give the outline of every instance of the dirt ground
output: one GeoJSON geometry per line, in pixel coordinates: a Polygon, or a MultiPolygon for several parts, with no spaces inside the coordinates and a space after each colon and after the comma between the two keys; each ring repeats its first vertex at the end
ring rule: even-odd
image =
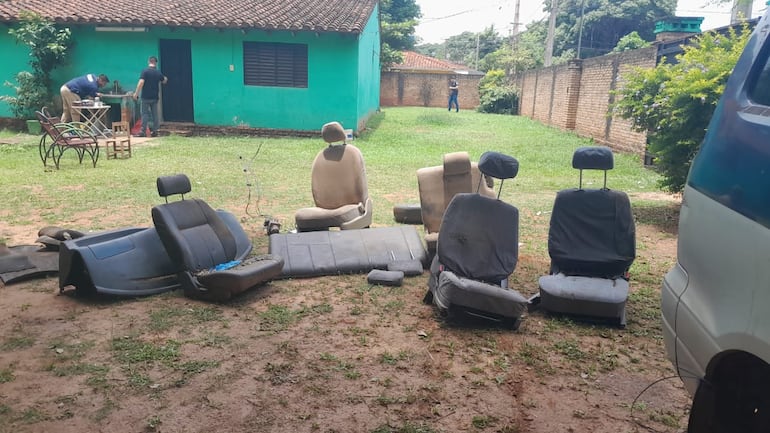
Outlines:
{"type": "MultiPolygon", "coordinates": [[[[364,275],[274,281],[223,305],[188,300],[179,293],[136,299],[81,299],[68,290],[60,294],[56,277],[37,279],[0,288],[0,432],[459,432],[684,432],[690,400],[665,357],[659,321],[659,280],[675,260],[677,203],[668,206],[636,209],[638,256],[632,272],[627,328],[622,329],[533,312],[527,315],[519,331],[445,324],[422,299],[427,287],[427,274],[409,279],[398,289],[367,285],[364,275]]],[[[511,285],[528,297],[537,291],[537,277],[548,270],[548,263],[524,243],[511,285]]],[[[39,226],[32,220],[26,227],[10,227],[0,221],[0,233],[11,245],[31,243],[39,226]]]]}

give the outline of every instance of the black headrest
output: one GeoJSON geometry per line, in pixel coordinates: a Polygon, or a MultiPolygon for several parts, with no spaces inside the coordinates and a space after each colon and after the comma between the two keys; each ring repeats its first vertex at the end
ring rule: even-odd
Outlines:
{"type": "Polygon", "coordinates": [[[579,147],[573,154],[572,166],[576,169],[612,170],[614,166],[614,160],[612,151],[608,147],[596,146],[579,147]]]}
{"type": "Polygon", "coordinates": [[[189,178],[184,174],[177,174],[175,175],[158,177],[156,182],[158,192],[161,197],[167,197],[176,194],[184,194],[191,191],[191,184],[189,178]]]}
{"type": "Polygon", "coordinates": [[[498,152],[488,151],[481,155],[478,164],[479,170],[485,175],[499,179],[510,179],[516,177],[518,172],[519,164],[515,158],[498,152]]]}

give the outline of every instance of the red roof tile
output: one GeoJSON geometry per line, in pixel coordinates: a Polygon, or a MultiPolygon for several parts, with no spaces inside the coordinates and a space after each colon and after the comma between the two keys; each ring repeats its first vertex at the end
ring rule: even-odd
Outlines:
{"type": "Polygon", "coordinates": [[[403,62],[400,64],[391,66],[391,69],[408,70],[424,70],[447,71],[467,71],[471,69],[467,66],[427,56],[411,51],[403,51],[403,62]]]}
{"type": "Polygon", "coordinates": [[[349,33],[361,34],[378,0],[139,0],[0,0],[0,23],[17,21],[21,10],[30,10],[59,23],[119,26],[149,26],[156,25],[207,28],[231,28],[349,33]]]}

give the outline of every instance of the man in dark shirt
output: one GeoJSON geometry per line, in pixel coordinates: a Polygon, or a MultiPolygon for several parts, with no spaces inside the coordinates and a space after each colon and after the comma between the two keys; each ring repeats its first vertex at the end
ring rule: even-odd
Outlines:
{"type": "Polygon", "coordinates": [[[167,83],[167,77],[162,74],[157,68],[158,59],[154,56],[148,58],[148,67],[142,71],[135,91],[133,95],[134,100],[138,99],[141,91],[141,125],[142,129],[138,136],[141,137],[147,136],[145,132],[149,126],[151,136],[156,137],[158,133],[159,123],[158,111],[159,91],[159,85],[167,83]]]}
{"type": "Polygon", "coordinates": [[[83,76],[74,78],[63,85],[60,89],[60,93],[62,100],[63,111],[61,119],[62,122],[80,121],[80,113],[72,109],[73,102],[79,101],[84,97],[91,97],[102,96],[98,91],[100,87],[104,87],[110,81],[106,75],[102,74],[87,74],[83,76]]]}
{"type": "Polygon", "coordinates": [[[449,92],[448,110],[451,111],[453,104],[455,107],[457,112],[459,112],[458,95],[459,91],[459,87],[456,79],[452,78],[449,83],[449,88],[450,94],[449,92]]]}

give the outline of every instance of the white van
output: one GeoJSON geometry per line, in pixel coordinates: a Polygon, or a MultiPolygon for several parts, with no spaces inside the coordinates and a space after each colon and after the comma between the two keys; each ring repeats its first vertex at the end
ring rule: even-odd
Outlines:
{"type": "Polygon", "coordinates": [[[702,146],[692,164],[684,192],[679,225],[677,264],[664,278],[662,292],[662,312],[664,336],[667,353],[694,398],[688,432],[770,432],[770,286],[770,42],[768,38],[770,23],[767,12],[757,26],[730,78],[710,124],[702,146]]]}

